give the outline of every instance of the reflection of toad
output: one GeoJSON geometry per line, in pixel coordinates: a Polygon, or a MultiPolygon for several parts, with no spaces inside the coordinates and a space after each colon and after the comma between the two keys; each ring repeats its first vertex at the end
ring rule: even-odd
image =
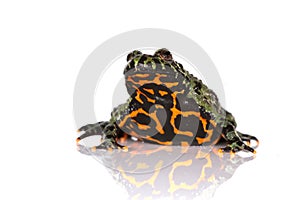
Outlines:
{"type": "Polygon", "coordinates": [[[102,151],[90,152],[86,147],[79,145],[79,152],[91,155],[105,165],[107,169],[118,183],[122,184],[127,191],[130,199],[158,199],[165,198],[178,199],[182,198],[187,199],[193,199],[196,197],[212,197],[218,186],[231,178],[237,168],[242,164],[253,159],[255,157],[241,157],[237,154],[220,154],[217,147],[212,148],[204,146],[199,147],[193,146],[188,147],[174,146],[166,146],[144,143],[127,141],[126,145],[130,147],[128,152],[120,151],[102,151]]]}

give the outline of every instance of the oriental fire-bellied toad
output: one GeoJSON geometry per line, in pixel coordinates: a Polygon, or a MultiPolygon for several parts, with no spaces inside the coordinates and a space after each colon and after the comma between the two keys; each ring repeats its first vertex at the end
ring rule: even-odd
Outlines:
{"type": "Polygon", "coordinates": [[[256,152],[250,145],[251,140],[258,142],[256,137],[238,132],[236,129],[237,124],[232,114],[224,109],[220,104],[216,94],[210,89],[200,80],[185,70],[181,64],[173,60],[172,55],[169,50],[164,48],[158,50],[152,55],[148,55],[136,50],[128,54],[127,59],[127,64],[123,72],[125,76],[127,90],[130,96],[125,103],[118,106],[112,111],[110,120],[86,125],[80,128],[78,132],[84,132],[81,136],[77,138],[77,142],[87,137],[94,135],[101,135],[102,139],[100,145],[93,147],[92,150],[101,149],[113,149],[118,148],[125,149],[128,148],[120,144],[121,138],[134,137],[142,141],[154,143],[162,145],[214,145],[220,140],[225,141],[226,146],[219,150],[223,152],[236,152],[242,150],[254,153],[256,152]]]}

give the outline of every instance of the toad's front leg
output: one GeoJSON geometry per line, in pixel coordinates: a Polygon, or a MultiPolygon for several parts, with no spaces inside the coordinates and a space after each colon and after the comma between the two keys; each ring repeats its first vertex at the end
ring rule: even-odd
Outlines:
{"type": "Polygon", "coordinates": [[[258,139],[253,136],[242,134],[236,131],[235,126],[229,124],[224,128],[223,129],[222,134],[223,138],[227,141],[227,143],[226,147],[220,149],[221,152],[232,152],[234,153],[242,150],[245,151],[250,152],[255,154],[256,152],[253,148],[243,142],[245,141],[250,143],[250,140],[256,140],[258,144],[258,139]]]}
{"type": "Polygon", "coordinates": [[[103,132],[102,132],[105,126],[108,125],[109,122],[105,121],[101,121],[94,124],[88,124],[84,126],[83,126],[76,131],[79,132],[84,132],[83,134],[76,139],[77,144],[83,139],[88,137],[90,136],[99,135],[103,135],[103,132]]]}
{"type": "Polygon", "coordinates": [[[118,136],[119,135],[121,130],[116,127],[115,123],[107,122],[97,122],[99,123],[85,125],[78,130],[79,132],[84,131],[84,133],[76,139],[77,145],[82,139],[95,135],[100,135],[101,137],[101,143],[97,146],[91,147],[91,151],[95,151],[98,149],[108,150],[117,149],[121,149],[126,150],[127,148],[119,144],[118,144],[117,140],[118,136]]]}

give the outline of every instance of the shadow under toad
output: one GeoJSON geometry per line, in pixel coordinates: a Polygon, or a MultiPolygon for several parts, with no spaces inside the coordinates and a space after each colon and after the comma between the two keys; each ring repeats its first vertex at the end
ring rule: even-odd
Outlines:
{"type": "Polygon", "coordinates": [[[218,187],[220,185],[232,177],[237,168],[242,164],[253,159],[255,156],[247,157],[243,157],[237,154],[233,155],[228,153],[220,154],[218,151],[219,147],[195,146],[184,147],[178,146],[164,146],[138,142],[127,142],[129,149],[127,152],[117,150],[109,151],[97,150],[96,152],[92,152],[86,147],[79,145],[78,149],[81,153],[93,156],[97,160],[105,166],[116,181],[122,185],[127,191],[129,195],[129,199],[143,199],[150,198],[154,199],[169,198],[175,199],[179,198],[188,199],[198,198],[205,199],[210,199],[213,195],[218,187]]]}

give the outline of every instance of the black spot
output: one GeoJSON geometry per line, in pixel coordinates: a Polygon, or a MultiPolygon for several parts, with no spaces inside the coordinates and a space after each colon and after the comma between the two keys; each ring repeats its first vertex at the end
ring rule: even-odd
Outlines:
{"type": "Polygon", "coordinates": [[[201,123],[201,125],[199,125],[196,135],[196,136],[201,138],[205,138],[209,135],[204,131],[202,123],[200,122],[202,121],[198,121],[201,123]]]}
{"type": "Polygon", "coordinates": [[[107,125],[106,127],[105,125],[104,131],[108,131],[106,130],[110,131],[113,131],[115,128],[115,126],[111,125],[107,125]]]}
{"type": "Polygon", "coordinates": [[[142,95],[141,93],[140,98],[142,101],[142,102],[147,103],[148,102],[146,97],[143,93],[142,95]]]}
{"type": "Polygon", "coordinates": [[[200,113],[202,117],[208,120],[213,119],[211,114],[205,111],[206,110],[202,107],[200,107],[200,113]]]}
{"type": "Polygon", "coordinates": [[[197,83],[194,87],[194,91],[198,94],[200,95],[201,94],[200,90],[202,86],[200,83],[197,83]]]}
{"type": "Polygon", "coordinates": [[[144,114],[140,113],[135,117],[132,118],[137,122],[141,124],[146,125],[150,124],[151,120],[152,119],[148,116],[144,114]]]}
{"type": "Polygon", "coordinates": [[[181,115],[177,115],[175,119],[175,126],[178,130],[180,123],[181,125],[181,115]]]}
{"type": "Polygon", "coordinates": [[[144,61],[146,61],[148,57],[147,55],[142,55],[139,61],[139,63],[145,64],[144,63],[144,61]]]}
{"type": "Polygon", "coordinates": [[[208,121],[210,120],[206,120],[207,124],[206,122],[206,128],[205,126],[206,130],[210,130],[214,128],[214,126],[208,121]]]}

